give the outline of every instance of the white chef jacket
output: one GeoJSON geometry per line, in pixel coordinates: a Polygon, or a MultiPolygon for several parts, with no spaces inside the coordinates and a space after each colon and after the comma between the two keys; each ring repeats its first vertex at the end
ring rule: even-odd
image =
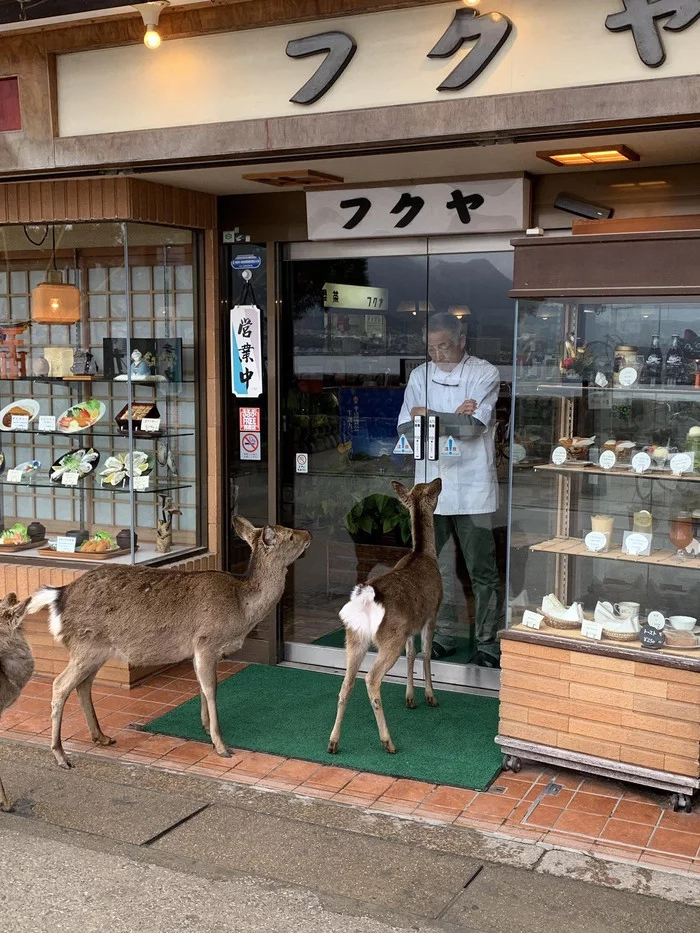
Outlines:
{"type": "MultiPolygon", "coordinates": [[[[465,437],[460,437],[459,432],[440,423],[440,458],[436,461],[416,461],[415,482],[430,482],[439,476],[444,483],[435,514],[449,515],[482,514],[495,512],[498,507],[498,485],[494,457],[495,411],[499,392],[500,378],[499,370],[489,362],[466,354],[450,373],[440,370],[432,361],[415,368],[410,375],[398,421],[399,426],[412,421],[410,412],[414,407],[427,408],[429,414],[452,415],[465,400],[474,399],[478,405],[473,417],[484,425],[483,432],[475,435],[473,426],[465,430],[465,437]],[[442,454],[443,443],[449,434],[453,436],[460,453],[459,457],[448,457],[442,454]]],[[[472,423],[465,415],[465,426],[472,423]]],[[[407,436],[412,441],[412,433],[407,436]]]]}

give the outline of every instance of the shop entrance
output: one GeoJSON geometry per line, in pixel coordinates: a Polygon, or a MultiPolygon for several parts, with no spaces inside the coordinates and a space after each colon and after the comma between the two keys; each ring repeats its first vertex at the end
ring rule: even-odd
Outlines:
{"type": "MultiPolygon", "coordinates": [[[[310,529],[314,539],[306,558],[292,568],[280,610],[286,660],[330,668],[344,668],[343,631],[337,614],[354,586],[393,566],[411,547],[410,524],[390,485],[395,479],[407,486],[441,476],[443,484],[436,525],[445,595],[436,636],[433,675],[439,682],[492,689],[498,685],[496,631],[503,623],[508,503],[508,428],[510,421],[514,311],[511,299],[512,257],[507,240],[439,240],[291,244],[282,263],[282,296],[280,346],[280,517],[283,524],[310,529]]],[[[402,676],[406,667],[402,658],[391,673],[402,676]]]]}

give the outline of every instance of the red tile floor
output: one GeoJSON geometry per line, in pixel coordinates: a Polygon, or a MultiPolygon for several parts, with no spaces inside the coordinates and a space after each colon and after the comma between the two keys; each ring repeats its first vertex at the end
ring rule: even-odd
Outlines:
{"type": "MultiPolygon", "coordinates": [[[[199,692],[191,665],[186,662],[129,691],[99,686],[93,689],[95,705],[103,729],[117,739],[117,745],[101,749],[92,744],[75,694],[68,699],[62,732],[67,750],[173,771],[179,771],[342,803],[400,816],[462,826],[499,836],[540,842],[644,865],[660,866],[693,876],[700,875],[700,810],[691,814],[675,813],[668,807],[668,795],[535,764],[524,768],[517,774],[501,773],[487,792],[480,793],[459,788],[394,778],[238,749],[230,760],[219,758],[208,744],[141,732],[137,728],[199,692]]],[[[1,717],[0,734],[1,739],[49,745],[51,681],[35,676],[14,705],[1,717]]],[[[227,662],[220,664],[219,679],[232,675],[244,665],[227,662]]]]}

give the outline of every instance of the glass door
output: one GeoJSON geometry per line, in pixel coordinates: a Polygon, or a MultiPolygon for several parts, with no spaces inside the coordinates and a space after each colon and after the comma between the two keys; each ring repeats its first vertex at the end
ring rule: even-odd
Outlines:
{"type": "MultiPolygon", "coordinates": [[[[392,479],[410,485],[442,476],[444,489],[435,519],[445,591],[434,648],[434,677],[439,681],[494,686],[491,675],[499,658],[495,635],[500,624],[505,575],[506,496],[498,497],[501,483],[507,489],[505,446],[510,408],[509,384],[512,359],[513,309],[510,299],[511,253],[432,254],[426,241],[415,255],[358,255],[357,245],[331,258],[301,258],[284,261],[280,343],[281,365],[280,517],[283,524],[310,529],[314,539],[304,558],[292,567],[280,609],[286,659],[322,666],[343,667],[344,631],[337,615],[354,585],[390,568],[411,549],[410,521],[391,488],[392,479]],[[475,659],[484,666],[466,668],[475,659]]],[[[406,667],[401,660],[392,672],[400,676],[406,667]]]]}

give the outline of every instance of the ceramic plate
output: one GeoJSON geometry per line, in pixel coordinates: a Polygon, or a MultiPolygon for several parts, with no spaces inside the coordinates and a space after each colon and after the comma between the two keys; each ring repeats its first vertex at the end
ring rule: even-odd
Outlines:
{"type": "Polygon", "coordinates": [[[100,420],[105,415],[106,407],[102,401],[91,399],[86,402],[80,403],[63,412],[57,419],[57,427],[59,432],[68,434],[81,432],[88,429],[100,420]]]}
{"type": "Polygon", "coordinates": [[[11,422],[11,418],[12,414],[27,414],[30,423],[36,419],[40,409],[39,403],[35,400],[27,398],[15,401],[0,410],[0,430],[7,431],[12,431],[11,422]]]}
{"type": "Polygon", "coordinates": [[[78,473],[81,478],[93,471],[99,463],[100,459],[100,455],[98,451],[93,448],[82,448],[70,452],[57,459],[50,468],[49,473],[51,482],[60,482],[62,476],[65,472],[74,471],[78,473]]]}
{"type": "Polygon", "coordinates": [[[30,461],[25,461],[17,465],[14,469],[21,471],[24,473],[35,471],[39,469],[41,465],[40,461],[36,460],[32,460],[30,461]]]}

